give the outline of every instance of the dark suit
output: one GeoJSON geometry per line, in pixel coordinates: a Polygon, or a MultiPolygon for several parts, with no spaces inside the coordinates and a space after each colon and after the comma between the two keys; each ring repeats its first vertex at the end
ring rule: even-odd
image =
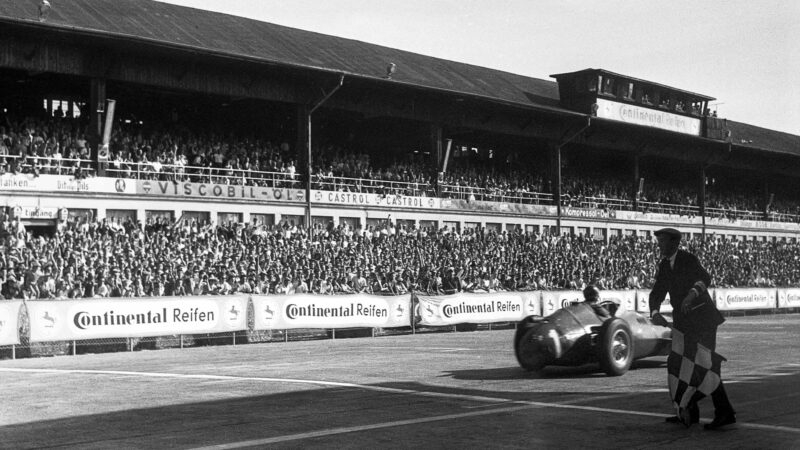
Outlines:
{"type": "Polygon", "coordinates": [[[659,309],[668,292],[673,312],[674,327],[685,334],[698,334],[716,331],[717,326],[724,322],[724,318],[717,309],[707,290],[710,283],[710,276],[693,254],[679,249],[676,255],[674,265],[671,269],[669,258],[664,258],[660,263],[656,276],[656,281],[650,293],[649,300],[650,311],[659,309]],[[681,307],[683,300],[689,293],[692,288],[696,289],[699,295],[692,303],[692,311],[687,315],[683,313],[681,307]]]}
{"type": "MultiPolygon", "coordinates": [[[[710,276],[700,263],[696,256],[679,248],[675,257],[674,267],[671,267],[669,258],[664,258],[659,265],[656,275],[656,280],[649,296],[650,311],[658,311],[668,292],[670,296],[670,303],[673,309],[673,327],[685,334],[686,342],[699,343],[715,352],[717,327],[724,322],[724,318],[716,307],[707,290],[710,283],[710,276]],[[684,314],[682,310],[682,303],[693,288],[698,294],[692,303],[690,313],[684,314]]],[[[721,381],[720,386],[712,394],[712,399],[715,409],[715,417],[734,412],[725,391],[721,381]]],[[[692,414],[696,419],[699,413],[696,405],[691,405],[692,414]]]]}

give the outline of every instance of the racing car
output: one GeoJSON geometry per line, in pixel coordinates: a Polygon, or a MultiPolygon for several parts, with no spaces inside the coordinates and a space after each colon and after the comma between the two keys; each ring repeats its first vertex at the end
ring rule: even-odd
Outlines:
{"type": "Polygon", "coordinates": [[[548,365],[569,366],[578,366],[591,363],[599,363],[601,369],[609,375],[618,376],[627,372],[635,359],[669,354],[671,346],[671,328],[654,324],[649,317],[634,311],[619,311],[619,301],[605,300],[599,303],[611,312],[612,317],[604,321],[599,318],[591,306],[585,303],[575,303],[558,310],[546,317],[530,315],[518,323],[514,340],[515,355],[520,365],[528,371],[541,371],[548,365]]]}

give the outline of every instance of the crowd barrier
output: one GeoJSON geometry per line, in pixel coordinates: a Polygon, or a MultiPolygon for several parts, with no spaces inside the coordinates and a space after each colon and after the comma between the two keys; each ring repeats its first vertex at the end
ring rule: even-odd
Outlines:
{"type": "MultiPolygon", "coordinates": [[[[26,320],[28,333],[25,337],[29,343],[114,338],[137,338],[171,335],[194,335],[208,333],[234,333],[267,330],[369,328],[433,327],[466,324],[486,324],[518,321],[530,315],[547,315],[573,302],[582,301],[582,291],[523,291],[525,292],[468,293],[440,296],[410,294],[395,296],[381,296],[360,294],[337,296],[301,295],[242,295],[195,297],[118,298],[54,300],[16,300],[0,301],[0,346],[15,346],[21,343],[21,322],[26,320]]],[[[738,289],[719,288],[709,290],[720,311],[800,308],[800,288],[758,288],[738,289]]],[[[648,290],[608,290],[601,293],[602,299],[616,299],[622,309],[649,312],[648,290]]],[[[671,312],[668,297],[661,308],[661,312],[671,312]]]]}

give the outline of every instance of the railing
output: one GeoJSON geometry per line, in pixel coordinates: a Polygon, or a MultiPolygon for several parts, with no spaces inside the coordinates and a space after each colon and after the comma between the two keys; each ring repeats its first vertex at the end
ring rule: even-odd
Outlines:
{"type": "Polygon", "coordinates": [[[714,208],[710,207],[706,209],[706,217],[711,218],[727,219],[732,221],[741,220],[765,220],[764,211],[759,211],[732,209],[714,208]]]}
{"type": "Polygon", "coordinates": [[[698,206],[692,205],[670,204],[655,202],[640,201],[638,203],[640,212],[651,213],[670,214],[684,216],[699,216],[700,212],[698,206]]]}
{"type": "Polygon", "coordinates": [[[583,208],[592,209],[617,210],[627,210],[631,211],[634,210],[633,201],[626,199],[600,197],[583,197],[578,199],[573,199],[565,204],[568,206],[575,206],[583,208]]]}
{"type": "Polygon", "coordinates": [[[375,179],[353,178],[316,174],[313,178],[312,185],[312,189],[332,191],[341,191],[363,193],[370,193],[399,195],[410,196],[435,196],[435,189],[428,183],[409,182],[375,179]]]}
{"type": "Polygon", "coordinates": [[[11,172],[40,175],[45,174],[72,176],[93,176],[95,172],[94,166],[92,160],[73,158],[57,158],[21,156],[17,155],[0,155],[0,166],[3,166],[3,172],[11,172]]]}
{"type": "Polygon", "coordinates": [[[548,193],[516,191],[508,191],[468,186],[445,184],[440,184],[440,196],[444,198],[451,198],[465,200],[491,201],[522,204],[549,205],[553,203],[553,195],[548,193]]]}
{"type": "Polygon", "coordinates": [[[796,214],[782,213],[774,212],[770,212],[767,218],[768,221],[782,222],[793,223],[800,223],[800,215],[796,214]]]}
{"type": "Polygon", "coordinates": [[[112,177],[168,181],[243,185],[301,189],[305,187],[298,175],[285,172],[274,172],[229,168],[193,166],[177,164],[165,164],[149,162],[145,163],[111,161],[104,163],[106,172],[112,177]]]}
{"type": "MultiPolygon", "coordinates": [[[[111,177],[168,181],[227,184],[302,189],[306,187],[299,174],[215,167],[207,167],[171,164],[110,161],[102,164],[105,171],[111,177]]],[[[313,176],[312,189],[412,196],[437,196],[435,188],[429,183],[408,182],[318,175],[313,176]]],[[[95,175],[95,164],[92,160],[72,158],[23,157],[16,155],[0,155],[0,173],[46,174],[83,177],[95,175]]],[[[554,205],[553,195],[549,193],[516,191],[447,184],[439,184],[439,197],[446,198],[539,205],[554,205]]],[[[800,223],[800,214],[770,212],[767,216],[761,211],[706,207],[706,217],[732,220],[761,220],[792,223],[800,223]]],[[[566,199],[562,195],[562,205],[593,209],[634,210],[633,202],[627,199],[592,197],[566,199]]],[[[692,217],[700,215],[699,206],[640,201],[638,205],[638,212],[670,214],[692,217]]]]}

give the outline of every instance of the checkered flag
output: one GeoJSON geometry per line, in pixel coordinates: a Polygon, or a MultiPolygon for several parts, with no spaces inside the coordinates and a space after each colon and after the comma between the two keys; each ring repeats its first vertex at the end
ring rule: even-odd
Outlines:
{"type": "Polygon", "coordinates": [[[672,328],[672,349],[667,361],[668,371],[668,382],[671,398],[677,410],[677,416],[681,418],[685,424],[690,424],[687,406],[712,393],[720,384],[721,363],[727,359],[698,343],[695,339],[689,338],[679,331],[672,328]]]}

